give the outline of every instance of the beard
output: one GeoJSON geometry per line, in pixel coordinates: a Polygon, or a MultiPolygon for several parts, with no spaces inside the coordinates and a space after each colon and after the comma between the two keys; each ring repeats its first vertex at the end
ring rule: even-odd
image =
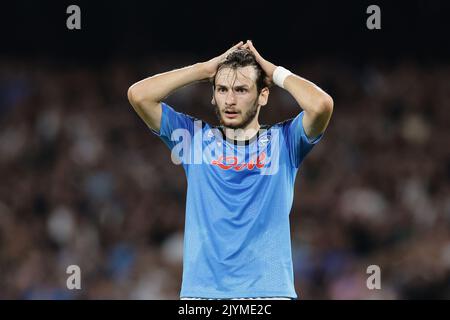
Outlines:
{"type": "Polygon", "coordinates": [[[220,110],[219,106],[215,105],[215,111],[216,115],[222,126],[233,129],[240,129],[244,128],[256,117],[258,110],[258,105],[256,101],[252,106],[243,116],[241,122],[234,124],[225,124],[225,122],[220,110]]]}

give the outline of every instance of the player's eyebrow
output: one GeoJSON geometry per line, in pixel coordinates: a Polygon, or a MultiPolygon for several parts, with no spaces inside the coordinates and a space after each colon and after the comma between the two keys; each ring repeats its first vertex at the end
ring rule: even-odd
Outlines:
{"type": "Polygon", "coordinates": [[[248,85],[239,85],[234,87],[236,89],[248,89],[249,88],[248,85]]]}
{"type": "MultiPolygon", "coordinates": [[[[234,89],[249,89],[249,86],[247,85],[237,85],[239,86],[235,86],[234,89]]],[[[222,88],[227,88],[228,90],[228,86],[219,84],[218,84],[215,86],[222,88]]]]}

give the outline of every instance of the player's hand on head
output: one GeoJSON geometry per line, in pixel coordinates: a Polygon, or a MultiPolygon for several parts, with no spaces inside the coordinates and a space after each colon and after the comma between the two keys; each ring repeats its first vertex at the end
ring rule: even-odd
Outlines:
{"type": "Polygon", "coordinates": [[[240,42],[228,49],[227,51],[220,55],[204,63],[206,72],[207,72],[208,78],[210,79],[214,77],[217,71],[217,69],[220,63],[224,61],[228,55],[229,54],[235,50],[240,48],[243,44],[243,41],[240,41],[240,42]]]}
{"type": "Polygon", "coordinates": [[[269,82],[266,84],[269,84],[273,82],[273,74],[277,66],[263,58],[256,49],[253,44],[251,40],[247,40],[247,42],[241,47],[245,49],[249,49],[255,56],[257,61],[266,74],[267,76],[266,82],[269,82]]]}

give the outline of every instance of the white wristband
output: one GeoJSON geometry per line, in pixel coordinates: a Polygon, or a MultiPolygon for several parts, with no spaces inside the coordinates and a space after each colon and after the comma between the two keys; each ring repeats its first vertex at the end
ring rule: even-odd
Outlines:
{"type": "Polygon", "coordinates": [[[284,68],[285,67],[278,66],[275,70],[273,74],[273,82],[277,85],[282,88],[284,88],[284,82],[285,80],[288,76],[293,74],[292,72],[284,68]]]}

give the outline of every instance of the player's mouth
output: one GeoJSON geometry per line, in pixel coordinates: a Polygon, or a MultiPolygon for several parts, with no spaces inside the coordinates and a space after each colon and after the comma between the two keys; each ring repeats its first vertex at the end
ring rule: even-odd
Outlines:
{"type": "Polygon", "coordinates": [[[236,111],[227,110],[224,112],[226,117],[231,119],[235,118],[240,114],[236,111]]]}

